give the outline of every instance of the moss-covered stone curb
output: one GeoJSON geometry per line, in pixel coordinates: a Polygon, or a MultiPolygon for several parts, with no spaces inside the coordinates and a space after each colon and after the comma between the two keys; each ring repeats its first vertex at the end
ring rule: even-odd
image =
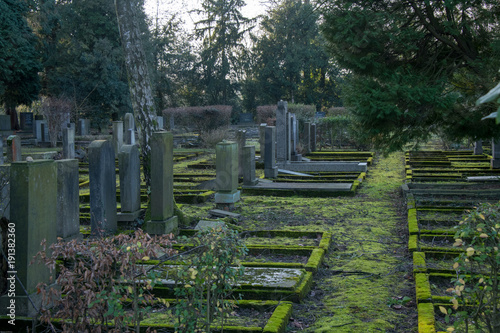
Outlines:
{"type": "Polygon", "coordinates": [[[432,303],[418,303],[418,333],[436,333],[435,324],[435,318],[434,307],[432,303]]]}
{"type": "Polygon", "coordinates": [[[417,303],[428,303],[432,301],[431,289],[428,277],[428,274],[424,273],[417,273],[413,275],[415,276],[416,295],[417,303]]]}

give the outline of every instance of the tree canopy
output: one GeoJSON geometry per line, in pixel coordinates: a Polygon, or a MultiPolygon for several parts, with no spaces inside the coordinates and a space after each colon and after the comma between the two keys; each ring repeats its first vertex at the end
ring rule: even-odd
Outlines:
{"type": "Polygon", "coordinates": [[[500,4],[496,1],[472,1],[464,0],[442,1],[419,1],[415,0],[395,1],[361,1],[340,0],[326,2],[324,9],[325,18],[323,28],[330,50],[341,66],[353,73],[344,96],[344,103],[351,107],[363,131],[365,139],[388,151],[400,149],[409,143],[427,140],[432,133],[441,133],[451,139],[470,138],[474,139],[498,137],[499,132],[492,122],[482,122],[481,118],[491,111],[488,106],[474,107],[475,100],[490,89],[498,80],[500,65],[500,4]]]}

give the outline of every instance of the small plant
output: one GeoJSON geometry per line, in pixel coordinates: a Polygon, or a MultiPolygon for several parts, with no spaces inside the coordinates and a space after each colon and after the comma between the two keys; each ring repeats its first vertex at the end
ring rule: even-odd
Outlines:
{"type": "MultiPolygon", "coordinates": [[[[466,332],[500,332],[500,282],[499,278],[500,268],[500,240],[499,236],[500,226],[500,203],[493,204],[485,203],[469,213],[460,224],[456,233],[454,246],[462,247],[466,250],[458,256],[453,266],[456,271],[456,278],[452,281],[456,287],[447,290],[454,294],[452,309],[456,310],[454,325],[447,330],[451,332],[457,327],[466,332]]],[[[440,307],[441,312],[446,315],[445,320],[449,324],[453,310],[440,307]]]]}
{"type": "Polygon", "coordinates": [[[175,325],[176,331],[188,333],[197,332],[210,332],[210,326],[216,318],[220,320],[221,325],[224,325],[224,319],[228,314],[228,310],[234,306],[234,302],[228,299],[232,293],[233,287],[245,270],[239,263],[239,259],[246,255],[247,250],[237,232],[226,228],[220,228],[201,231],[193,238],[188,239],[198,245],[197,250],[186,263],[177,270],[175,294],[178,302],[174,312],[178,319],[175,325]]]}
{"type": "Polygon", "coordinates": [[[157,276],[153,270],[148,271],[146,266],[140,265],[140,260],[148,260],[166,252],[172,254],[170,235],[153,238],[139,230],[130,236],[123,234],[112,237],[80,242],[75,240],[65,243],[61,238],[57,243],[50,246],[51,254],[46,250],[46,246],[35,256],[52,270],[57,266],[59,271],[56,281],[59,288],[53,288],[42,283],[38,285],[38,292],[42,294],[43,304],[52,306],[51,310],[44,309],[41,318],[42,322],[51,323],[54,319],[61,320],[64,332],[119,332],[128,331],[129,326],[133,326],[139,332],[141,319],[148,313],[153,297],[149,292],[154,286],[157,276]]]}
{"type": "Polygon", "coordinates": [[[227,127],[221,127],[219,128],[211,130],[203,131],[202,131],[200,135],[200,138],[205,148],[215,149],[216,145],[222,141],[229,138],[229,128],[227,127]]]}

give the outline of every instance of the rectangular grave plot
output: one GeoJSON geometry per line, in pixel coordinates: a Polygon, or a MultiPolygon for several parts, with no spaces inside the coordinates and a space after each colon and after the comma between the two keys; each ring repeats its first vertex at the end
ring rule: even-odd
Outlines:
{"type": "Polygon", "coordinates": [[[245,231],[241,233],[241,237],[245,239],[247,246],[258,247],[278,246],[309,247],[320,247],[326,250],[329,248],[331,240],[332,234],[328,232],[311,232],[289,231],[265,230],[263,231],[245,231]]]}

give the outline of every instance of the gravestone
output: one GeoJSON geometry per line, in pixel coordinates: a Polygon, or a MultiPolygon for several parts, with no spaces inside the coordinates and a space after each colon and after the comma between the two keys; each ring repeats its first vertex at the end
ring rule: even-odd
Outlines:
{"type": "Polygon", "coordinates": [[[221,142],[216,145],[216,186],[217,192],[215,195],[215,201],[217,208],[230,211],[234,209],[234,204],[240,200],[240,192],[238,189],[238,144],[233,142],[221,142]]]}
{"type": "Polygon", "coordinates": [[[11,131],[10,115],[0,115],[0,131],[11,131]]]}
{"type": "Polygon", "coordinates": [[[48,142],[49,140],[49,134],[48,130],[47,121],[42,119],[37,119],[35,120],[36,132],[36,136],[37,142],[42,143],[48,142]]]}
{"type": "Polygon", "coordinates": [[[120,151],[121,147],[123,144],[123,121],[114,121],[112,122],[113,130],[113,146],[115,153],[115,158],[117,158],[120,151]]]}
{"type": "Polygon", "coordinates": [[[91,231],[92,235],[100,236],[112,234],[117,230],[117,225],[116,184],[115,157],[113,145],[109,141],[103,140],[94,140],[88,147],[89,171],[90,203],[91,225],[91,231]]]}
{"type": "Polygon", "coordinates": [[[476,155],[482,155],[483,153],[483,149],[482,142],[481,140],[474,142],[474,150],[473,154],[476,155]]]}
{"type": "Polygon", "coordinates": [[[291,140],[290,138],[291,152],[290,159],[293,161],[301,161],[302,159],[302,155],[298,153],[297,149],[299,142],[299,132],[298,127],[299,123],[295,114],[291,114],[291,124],[290,122],[291,130],[291,140]]]}
{"type": "Polygon", "coordinates": [[[304,147],[304,151],[307,155],[308,154],[311,152],[311,123],[309,122],[305,122],[304,124],[303,141],[304,147]]]}
{"type": "Polygon", "coordinates": [[[132,222],[139,217],[140,211],[140,190],[140,163],[139,150],[136,145],[123,145],[118,156],[119,166],[120,192],[120,200],[121,208],[120,212],[117,216],[118,222],[132,222]]]}
{"type": "Polygon", "coordinates": [[[177,232],[178,226],[178,218],[174,214],[173,177],[173,134],[170,132],[156,132],[152,134],[151,143],[151,220],[146,223],[145,228],[146,232],[150,234],[167,234],[173,232],[177,232]]]}
{"type": "Polygon", "coordinates": [[[63,159],[74,159],[75,157],[75,131],[74,126],[70,126],[62,129],[62,138],[63,148],[62,153],[63,159]]]}
{"type": "Polygon", "coordinates": [[[315,152],[316,150],[317,136],[316,138],[317,132],[316,133],[317,126],[314,122],[312,125],[311,123],[310,138],[310,148],[312,152],[315,152]]]}
{"type": "Polygon", "coordinates": [[[287,113],[286,132],[286,140],[285,144],[287,148],[286,149],[286,154],[285,161],[287,161],[287,162],[291,160],[292,152],[292,119],[293,115],[291,113],[287,113]]]}
{"type": "Polygon", "coordinates": [[[266,153],[264,157],[264,170],[265,178],[276,178],[278,174],[278,168],[276,165],[275,153],[276,149],[275,141],[276,143],[276,128],[272,126],[267,126],[265,132],[265,139],[266,153]]]}
{"type": "Polygon", "coordinates": [[[74,159],[55,160],[57,172],[57,236],[69,240],[75,238],[81,238],[79,218],[79,169],[78,160],[74,159]]]}
{"type": "Polygon", "coordinates": [[[265,131],[267,124],[263,123],[259,125],[259,136],[260,154],[260,161],[264,161],[265,151],[265,131]]]}
{"type": "Polygon", "coordinates": [[[20,129],[26,132],[33,132],[34,122],[34,117],[33,113],[29,112],[20,112],[20,129]]]}
{"type": "Polygon", "coordinates": [[[22,161],[21,148],[21,138],[16,135],[12,135],[7,138],[7,158],[8,162],[18,162],[22,161]]]}
{"type": "Polygon", "coordinates": [[[238,130],[236,133],[236,141],[238,145],[238,177],[243,177],[243,165],[242,161],[243,155],[243,148],[246,144],[246,130],[238,130]]]}
{"type": "Polygon", "coordinates": [[[163,116],[158,116],[157,115],[156,120],[158,124],[158,128],[161,130],[165,129],[164,128],[164,121],[163,116]]]}
{"type": "Polygon", "coordinates": [[[4,164],[4,160],[3,143],[3,138],[1,134],[0,136],[0,165],[3,165],[4,164]]]}
{"type": "Polygon", "coordinates": [[[242,165],[243,169],[243,185],[254,185],[258,183],[255,173],[255,146],[251,145],[248,145],[243,147],[242,165]]]}
{"type": "Polygon", "coordinates": [[[126,113],[124,117],[123,127],[124,143],[126,145],[130,145],[135,144],[135,137],[133,138],[135,129],[135,122],[134,117],[132,113],[126,113]],[[132,143],[132,138],[133,140],[134,139],[134,143],[132,143]]]}
{"type": "Polygon", "coordinates": [[[491,142],[492,148],[491,146],[492,154],[491,152],[492,157],[491,164],[491,168],[496,169],[500,168],[500,139],[498,140],[492,139],[492,144],[491,142]]]}
{"type": "Polygon", "coordinates": [[[10,220],[15,230],[15,260],[9,268],[7,274],[7,279],[14,279],[14,272],[17,272],[17,276],[23,287],[16,280],[15,289],[15,297],[2,296],[0,307],[4,310],[6,302],[15,301],[16,316],[36,316],[36,311],[22,288],[24,287],[37,307],[40,306],[41,297],[37,293],[36,287],[39,282],[49,283],[54,276],[54,272],[50,272],[49,268],[42,263],[30,264],[37,252],[42,250],[40,243],[45,239],[47,247],[56,242],[56,229],[53,222],[57,220],[57,179],[55,161],[40,160],[31,162],[15,162],[11,164],[10,181],[10,197],[11,207],[16,207],[10,211],[10,220]]]}
{"type": "Polygon", "coordinates": [[[78,134],[81,136],[86,136],[90,134],[90,119],[79,119],[78,124],[78,134]]]}
{"type": "Polygon", "coordinates": [[[287,130],[287,122],[288,118],[287,113],[287,102],[283,101],[279,101],[276,113],[276,154],[277,162],[280,164],[287,162],[287,137],[288,139],[287,130]]]}

